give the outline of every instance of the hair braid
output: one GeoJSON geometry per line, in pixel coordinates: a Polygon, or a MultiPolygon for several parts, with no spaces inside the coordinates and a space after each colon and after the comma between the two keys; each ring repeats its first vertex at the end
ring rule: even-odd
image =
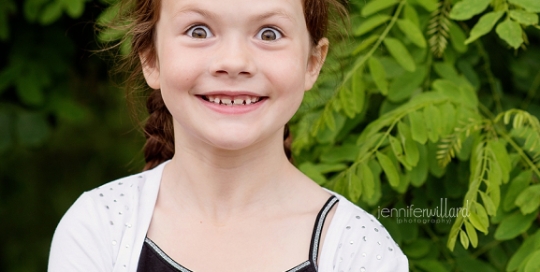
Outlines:
{"type": "Polygon", "coordinates": [[[163,162],[172,158],[174,154],[174,134],[173,130],[172,117],[165,105],[160,90],[153,90],[149,96],[147,102],[147,108],[149,116],[144,127],[144,132],[147,140],[144,149],[145,160],[146,162],[144,170],[152,169],[163,162]]]}

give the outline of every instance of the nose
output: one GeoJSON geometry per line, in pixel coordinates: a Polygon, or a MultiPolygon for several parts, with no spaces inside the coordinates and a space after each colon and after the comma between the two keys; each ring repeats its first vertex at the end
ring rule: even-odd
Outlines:
{"type": "Polygon", "coordinates": [[[253,76],[256,71],[256,68],[253,57],[253,53],[249,45],[249,41],[240,37],[231,36],[231,37],[224,38],[218,43],[217,48],[211,68],[211,73],[215,76],[225,76],[231,78],[235,78],[241,76],[249,77],[253,76]]]}

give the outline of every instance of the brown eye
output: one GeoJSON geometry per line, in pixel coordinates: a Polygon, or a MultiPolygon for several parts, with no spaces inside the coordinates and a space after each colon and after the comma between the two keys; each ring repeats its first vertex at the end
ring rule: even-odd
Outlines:
{"type": "Polygon", "coordinates": [[[261,40],[268,41],[274,41],[280,39],[282,36],[282,34],[278,31],[272,28],[264,28],[259,31],[258,35],[261,40]]]}
{"type": "Polygon", "coordinates": [[[213,36],[208,27],[198,25],[200,26],[195,26],[188,30],[187,35],[193,38],[198,39],[205,39],[213,36]]]}

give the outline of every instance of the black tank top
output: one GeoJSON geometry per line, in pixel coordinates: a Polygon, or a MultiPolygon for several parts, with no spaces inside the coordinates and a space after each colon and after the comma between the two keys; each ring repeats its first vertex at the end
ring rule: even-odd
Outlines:
{"type": "MultiPolygon", "coordinates": [[[[171,258],[152,241],[147,237],[143,246],[139,260],[137,272],[153,272],[157,271],[164,272],[194,272],[176,262],[171,258]]],[[[317,272],[317,267],[316,267],[322,229],[328,213],[337,202],[339,201],[336,196],[331,196],[319,212],[315,221],[310,247],[310,250],[308,260],[286,271],[287,272],[317,272]]]]}

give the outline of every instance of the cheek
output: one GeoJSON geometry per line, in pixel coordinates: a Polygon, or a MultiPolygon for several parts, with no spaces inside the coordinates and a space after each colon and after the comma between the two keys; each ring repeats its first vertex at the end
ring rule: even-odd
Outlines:
{"type": "Polygon", "coordinates": [[[294,96],[304,92],[304,84],[306,67],[304,57],[301,52],[293,51],[297,54],[288,52],[281,54],[275,54],[264,60],[266,65],[269,69],[270,72],[266,75],[274,86],[277,88],[277,92],[281,95],[294,96]]]}
{"type": "Polygon", "coordinates": [[[185,51],[183,52],[169,48],[164,48],[160,57],[161,81],[162,91],[175,90],[182,90],[189,91],[191,88],[197,76],[201,74],[201,59],[193,57],[196,55],[185,51]],[[199,63],[198,66],[195,64],[199,63]]]}

